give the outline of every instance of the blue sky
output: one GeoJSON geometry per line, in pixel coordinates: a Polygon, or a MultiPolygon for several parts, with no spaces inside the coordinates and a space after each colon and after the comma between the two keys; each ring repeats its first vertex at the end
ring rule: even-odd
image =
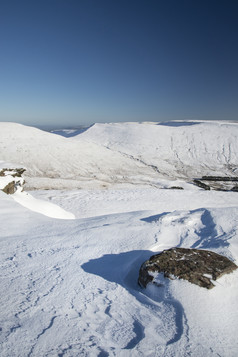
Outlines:
{"type": "Polygon", "coordinates": [[[187,119],[221,119],[238,120],[238,4],[237,0],[82,0],[1,0],[0,5],[0,121],[12,121],[33,125],[79,125],[97,122],[130,121],[151,121],[187,119]]]}

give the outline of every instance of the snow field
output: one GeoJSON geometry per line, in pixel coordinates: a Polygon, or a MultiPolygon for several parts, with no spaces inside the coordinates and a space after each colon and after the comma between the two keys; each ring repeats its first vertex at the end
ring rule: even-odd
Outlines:
{"type": "Polygon", "coordinates": [[[33,192],[35,199],[49,200],[69,211],[69,201],[71,206],[71,211],[77,218],[73,220],[55,219],[31,211],[15,202],[13,198],[0,192],[1,243],[1,293],[1,334],[2,356],[82,356],[189,356],[214,355],[235,356],[238,350],[236,334],[238,326],[237,311],[237,271],[218,280],[214,289],[209,291],[180,280],[166,281],[161,289],[151,286],[144,290],[137,285],[139,266],[154,253],[172,246],[192,247],[210,249],[223,254],[238,262],[237,247],[237,229],[238,209],[235,205],[236,193],[213,192],[191,191],[175,192],[168,211],[162,211],[168,203],[167,191],[152,189],[143,190],[85,191],[33,192]],[[219,202],[220,208],[202,208],[204,201],[208,203],[219,202]],[[139,197],[144,199],[145,208],[151,202],[152,210],[142,210],[139,197]],[[79,218],[82,205],[82,196],[87,203],[83,217],[79,218]],[[175,208],[180,205],[183,196],[184,210],[175,208]],[[106,200],[103,206],[103,192],[106,200]],[[128,212],[123,213],[126,205],[128,212]]]}

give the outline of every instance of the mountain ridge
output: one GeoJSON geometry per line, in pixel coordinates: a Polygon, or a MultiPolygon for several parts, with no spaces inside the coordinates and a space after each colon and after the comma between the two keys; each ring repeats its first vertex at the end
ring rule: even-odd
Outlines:
{"type": "Polygon", "coordinates": [[[75,188],[96,186],[100,188],[123,184],[136,185],[152,185],[158,187],[164,187],[164,180],[191,182],[193,178],[212,175],[221,176],[237,176],[238,170],[238,123],[187,121],[180,122],[152,123],[127,123],[95,124],[80,134],[72,137],[65,137],[16,123],[0,123],[0,152],[1,160],[8,161],[22,165],[27,169],[25,174],[28,188],[75,188]]]}

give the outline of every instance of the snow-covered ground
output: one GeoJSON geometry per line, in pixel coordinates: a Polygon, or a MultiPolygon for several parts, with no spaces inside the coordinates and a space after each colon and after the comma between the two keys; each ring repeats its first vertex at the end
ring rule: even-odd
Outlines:
{"type": "MultiPolygon", "coordinates": [[[[208,290],[181,280],[165,280],[163,287],[150,286],[142,290],[137,283],[140,265],[153,254],[174,246],[212,250],[229,258],[238,265],[238,192],[203,191],[176,176],[175,181],[185,190],[160,189],[150,185],[128,186],[111,185],[111,189],[38,190],[7,195],[0,191],[0,254],[1,276],[0,331],[1,357],[18,356],[160,356],[238,356],[238,270],[217,280],[213,289],[208,290]]],[[[2,136],[1,145],[6,145],[12,154],[8,157],[2,146],[0,159],[16,163],[19,168],[23,163],[19,158],[24,157],[26,169],[34,164],[34,172],[44,172],[52,164],[47,162],[47,153],[43,143],[49,148],[51,137],[53,145],[59,145],[54,160],[54,169],[67,162],[63,154],[68,146],[72,149],[80,140],[91,148],[95,145],[101,153],[104,144],[74,137],[65,139],[53,134],[41,133],[42,151],[35,152],[34,140],[27,137],[28,127],[24,137],[29,146],[29,158],[23,156],[23,142],[14,131],[15,124],[9,124],[12,131],[7,140],[2,136]]],[[[232,133],[220,123],[216,123],[220,129],[220,139],[230,143],[231,152],[229,161],[234,174],[236,166],[234,148],[235,123],[232,133]]],[[[174,126],[168,128],[199,128],[206,124],[174,126]]],[[[168,188],[173,184],[164,177],[157,180],[168,188]]],[[[128,154],[129,141],[125,139],[126,143],[120,144],[128,154]]],[[[207,156],[210,161],[212,154],[207,143],[207,156]]],[[[89,164],[93,170],[92,157],[88,155],[89,164]]],[[[100,165],[107,163],[108,158],[100,160],[100,165]]],[[[5,123],[5,134],[11,131],[5,123]]],[[[79,135],[86,135],[93,127],[79,135]]],[[[116,145],[115,137],[110,145],[116,145]]],[[[87,160],[82,161],[87,168],[87,160]]],[[[142,177],[142,170],[137,177],[142,177]]],[[[48,177],[41,177],[47,181],[48,177]]]]}
{"type": "Polygon", "coordinates": [[[137,284],[138,273],[141,263],[154,253],[173,246],[192,247],[210,249],[227,256],[238,263],[237,225],[238,211],[236,193],[193,191],[172,191],[147,188],[100,191],[39,191],[31,194],[36,198],[62,205],[62,209],[69,210],[77,217],[73,220],[60,220],[41,215],[23,207],[15,202],[13,197],[0,193],[1,240],[1,332],[2,356],[99,356],[168,356],[207,355],[236,356],[238,349],[237,335],[238,321],[238,271],[218,279],[215,289],[209,291],[184,281],[166,281],[164,287],[142,290],[137,284]]]}

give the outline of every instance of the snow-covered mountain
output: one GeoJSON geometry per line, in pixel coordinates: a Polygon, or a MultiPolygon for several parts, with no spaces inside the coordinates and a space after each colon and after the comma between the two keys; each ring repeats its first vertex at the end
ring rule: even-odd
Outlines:
{"type": "Polygon", "coordinates": [[[20,164],[26,168],[26,172],[25,176],[29,187],[44,188],[76,187],[89,186],[91,181],[95,187],[96,182],[102,187],[108,183],[127,182],[127,181],[136,183],[145,180],[147,175],[150,178],[156,177],[154,170],[139,162],[126,157],[119,153],[106,148],[101,145],[85,139],[75,141],[69,138],[66,138],[34,128],[12,123],[0,123],[0,154],[2,160],[6,160],[20,164]]]}
{"type": "Polygon", "coordinates": [[[238,174],[238,123],[216,122],[182,121],[164,122],[166,123],[126,123],[96,124],[90,128],[80,136],[75,136],[80,140],[83,138],[124,154],[156,169],[160,177],[173,178],[183,178],[187,179],[211,174],[214,175],[229,175],[238,174]]]}
{"type": "Polygon", "coordinates": [[[0,123],[0,155],[2,160],[14,162],[23,166],[27,169],[26,173],[27,185],[32,188],[65,188],[98,186],[103,187],[113,184],[151,184],[160,187],[165,179],[190,181],[195,178],[205,175],[211,175],[232,176],[237,174],[238,162],[238,124],[221,122],[194,122],[189,121],[185,122],[96,124],[77,136],[67,138],[34,128],[12,123],[0,123]]]}

